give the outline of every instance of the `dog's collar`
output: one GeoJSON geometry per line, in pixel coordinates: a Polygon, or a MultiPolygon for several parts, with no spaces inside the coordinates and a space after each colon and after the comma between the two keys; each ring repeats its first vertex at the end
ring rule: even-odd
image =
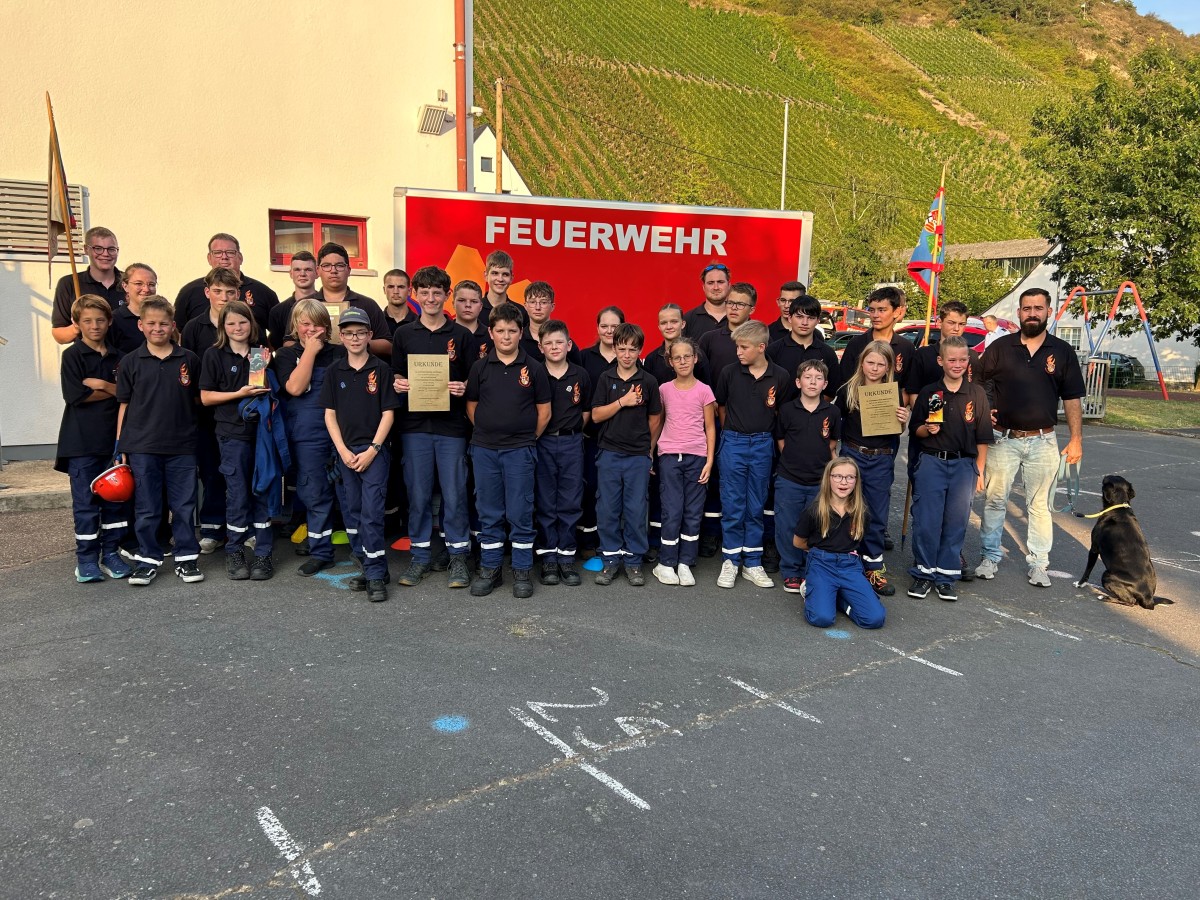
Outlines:
{"type": "Polygon", "coordinates": [[[1131,508],[1130,503],[1122,503],[1107,507],[1107,508],[1097,513],[1084,515],[1083,518],[1098,518],[1111,511],[1122,508],[1131,508]]]}

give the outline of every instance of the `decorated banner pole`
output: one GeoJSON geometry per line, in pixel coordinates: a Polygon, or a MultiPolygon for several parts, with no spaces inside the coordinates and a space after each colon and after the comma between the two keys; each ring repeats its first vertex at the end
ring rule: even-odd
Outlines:
{"type": "MultiPolygon", "coordinates": [[[[923,346],[928,345],[933,313],[936,307],[940,275],[944,268],[945,232],[945,181],[946,167],[944,163],[938,190],[933,200],[907,269],[909,276],[926,292],[927,300],[923,346]]],[[[901,531],[901,549],[903,551],[907,535],[913,490],[910,467],[907,483],[901,531]]]]}
{"type": "Polygon", "coordinates": [[[50,128],[50,169],[48,180],[47,224],[48,228],[48,266],[52,263],[57,251],[57,236],[60,231],[66,236],[69,260],[76,300],[82,295],[73,247],[72,230],[75,223],[69,204],[66,179],[50,96],[46,91],[46,105],[50,128]]]}

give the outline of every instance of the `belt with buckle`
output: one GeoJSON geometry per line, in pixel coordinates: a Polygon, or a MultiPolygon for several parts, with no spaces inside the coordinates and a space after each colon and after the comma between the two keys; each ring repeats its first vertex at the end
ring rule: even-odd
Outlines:
{"type": "Polygon", "coordinates": [[[583,428],[565,428],[553,431],[548,431],[543,434],[543,437],[550,436],[569,436],[581,433],[583,428]]]}
{"type": "Polygon", "coordinates": [[[1006,429],[1005,436],[1009,438],[1023,438],[1034,437],[1052,433],[1055,429],[1052,427],[1042,429],[1028,430],[1010,429],[1006,429]]]}
{"type": "Polygon", "coordinates": [[[861,454],[867,456],[874,456],[893,455],[895,451],[891,448],[870,448],[847,441],[843,441],[844,445],[848,446],[861,454]]]}
{"type": "Polygon", "coordinates": [[[930,455],[942,460],[955,460],[965,458],[972,458],[976,455],[960,451],[942,451],[931,449],[922,449],[922,453],[926,455],[930,455]]]}

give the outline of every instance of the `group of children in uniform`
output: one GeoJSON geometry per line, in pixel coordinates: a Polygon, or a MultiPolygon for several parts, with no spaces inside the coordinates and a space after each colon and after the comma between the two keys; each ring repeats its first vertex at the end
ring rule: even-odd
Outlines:
{"type": "MultiPolygon", "coordinates": [[[[172,304],[158,296],[142,298],[138,326],[146,341],[123,358],[105,339],[114,312],[102,297],[81,296],[71,310],[81,336],[62,356],[65,409],[59,443],[60,466],[70,474],[74,499],[79,582],[128,577],[130,584],[149,585],[164,562],[163,527],[169,517],[175,573],[186,582],[202,580],[196,531],[198,446],[214,436],[225,487],[225,555],[230,579],[265,580],[273,576],[273,528],[285,469],[306,515],[308,556],[298,573],[309,577],[332,565],[335,501],[361,572],[349,585],[375,602],[388,599],[384,521],[393,455],[398,452],[407,494],[411,561],[398,583],[415,586],[438,566],[432,550],[436,483],[451,586],[484,597],[502,583],[504,544],[511,545],[514,597],[531,597],[535,554],[542,584],[578,585],[577,533],[595,529],[602,564],[594,582],[608,586],[623,571],[631,586],[645,585],[644,561],[657,556],[652,573],[662,585],[692,585],[711,484],[719,473],[722,562],[717,584],[732,589],[739,575],[760,588],[775,586],[763,563],[765,545],[776,544],[785,591],[804,594],[807,621],[825,628],[841,609],[863,628],[883,625],[881,558],[897,438],[862,435],[858,388],[900,380],[913,349],[876,320],[842,367],[817,330],[822,308],[798,283],[786,284],[774,342],[767,325],[751,318],[758,296],[748,283],[728,286],[729,315],[698,344],[685,333],[683,310],[671,303],[659,310],[663,344],[642,359],[645,335],[614,306],[600,311],[595,345],[577,352],[565,324],[553,318],[554,292],[544,281],[528,285],[523,303],[484,304],[481,287],[467,280],[453,287],[445,270],[427,266],[414,273],[410,287],[421,312],[392,331],[390,365],[372,352],[372,317],[354,306],[341,310],[336,327],[321,299],[295,300],[283,346],[270,359],[270,372],[253,380],[250,369],[268,357],[252,310],[237,298],[237,274],[218,267],[204,280],[216,322],[188,324],[208,346],[201,356],[177,342],[172,304]],[[114,460],[128,462],[134,477],[132,570],[119,551],[130,511],[92,496],[88,486],[114,460]],[[431,412],[408,408],[411,368],[434,356],[447,358],[449,409],[431,412]],[[647,509],[652,489],[660,532],[652,548],[647,509]],[[467,565],[475,533],[480,563],[473,577],[467,565]],[[197,409],[212,410],[208,436],[198,422],[197,409]]],[[[912,382],[912,365],[895,416],[914,436],[914,595],[954,599],[961,545],[991,433],[987,396],[971,379],[973,361],[961,336],[966,310],[949,303],[942,310],[943,337],[924,385],[912,382]]],[[[886,288],[871,294],[869,309],[903,309],[903,294],[886,288]]],[[[512,272],[512,258],[497,252],[486,264],[512,272]]]]}

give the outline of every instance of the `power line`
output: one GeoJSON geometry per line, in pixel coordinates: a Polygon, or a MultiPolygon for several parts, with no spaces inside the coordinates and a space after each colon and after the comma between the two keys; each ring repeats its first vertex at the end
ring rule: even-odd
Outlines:
{"type": "MultiPolygon", "coordinates": [[[[579,117],[593,121],[605,127],[638,137],[649,142],[659,144],[708,159],[777,178],[783,177],[781,171],[754,166],[671,141],[614,123],[595,115],[517,87],[505,80],[505,88],[579,117]]],[[[857,193],[914,203],[923,206],[929,204],[929,198],[919,198],[839,185],[792,175],[788,179],[841,192],[857,193]]],[[[954,207],[1013,213],[1018,213],[1018,207],[976,204],[956,201],[954,207]]]]}

